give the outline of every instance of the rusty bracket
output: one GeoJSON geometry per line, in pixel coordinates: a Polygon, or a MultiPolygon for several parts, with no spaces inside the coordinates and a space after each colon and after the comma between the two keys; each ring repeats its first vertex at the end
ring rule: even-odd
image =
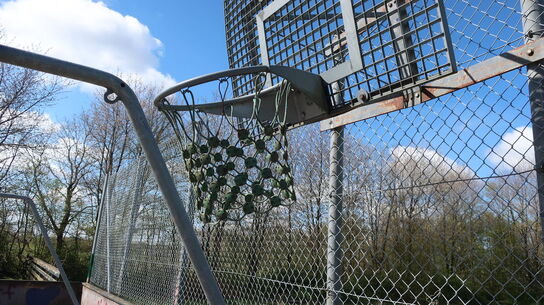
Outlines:
{"type": "Polygon", "coordinates": [[[406,108],[425,102],[467,87],[541,60],[544,58],[544,37],[540,39],[486,60],[450,75],[426,83],[417,88],[412,92],[404,92],[402,96],[397,96],[378,102],[362,105],[343,113],[321,121],[321,131],[329,130],[338,127],[406,108]]]}
{"type": "Polygon", "coordinates": [[[422,95],[420,89],[420,87],[414,87],[403,91],[403,95],[406,109],[408,107],[412,107],[421,103],[422,101],[422,95]]]}

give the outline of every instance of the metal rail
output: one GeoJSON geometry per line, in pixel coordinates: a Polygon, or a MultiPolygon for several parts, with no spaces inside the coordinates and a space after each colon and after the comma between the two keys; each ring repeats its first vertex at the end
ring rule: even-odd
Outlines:
{"type": "Polygon", "coordinates": [[[63,267],[59,257],[47,233],[47,231],[39,214],[36,205],[32,199],[26,196],[4,193],[0,193],[0,198],[5,198],[21,200],[28,204],[31,208],[33,214],[46,244],[60,273],[62,280],[66,287],[68,293],[73,304],[79,305],[76,295],[73,288],[70,283],[63,267]]]}
{"type": "Polygon", "coordinates": [[[40,71],[97,85],[107,89],[104,97],[106,102],[113,103],[121,101],[125,107],[134,127],[140,143],[153,172],[157,182],[169,209],[172,218],[180,235],[207,299],[210,304],[223,305],[225,301],[198,240],[195,231],[185,210],[172,178],[166,166],[165,162],[137,97],[130,87],[122,80],[112,74],[92,68],[6,46],[0,44],[0,61],[6,63],[40,71]]]}

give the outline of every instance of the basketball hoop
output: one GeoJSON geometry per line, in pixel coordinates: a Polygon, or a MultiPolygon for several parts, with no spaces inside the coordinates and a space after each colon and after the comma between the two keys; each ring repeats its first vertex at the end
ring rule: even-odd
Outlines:
{"type": "Polygon", "coordinates": [[[291,206],[296,200],[293,182],[292,170],[289,164],[289,144],[287,133],[289,126],[297,124],[299,118],[308,121],[307,112],[314,114],[316,118],[327,113],[327,100],[316,98],[320,95],[326,96],[319,77],[300,71],[314,78],[314,82],[302,79],[312,87],[306,87],[286,78],[276,80],[276,85],[265,89],[265,84],[275,77],[269,67],[252,67],[235,71],[231,70],[208,75],[179,84],[159,95],[155,102],[161,112],[165,114],[180,145],[185,167],[192,187],[197,209],[203,222],[232,220],[237,221],[250,214],[265,214],[278,207],[291,206]],[[193,90],[195,86],[216,81],[220,101],[216,103],[198,104],[193,90]],[[228,94],[232,79],[243,76],[251,79],[245,96],[229,99],[228,94]],[[177,92],[179,103],[169,101],[166,97],[177,92]],[[315,81],[319,81],[321,92],[315,90],[315,81]]]}

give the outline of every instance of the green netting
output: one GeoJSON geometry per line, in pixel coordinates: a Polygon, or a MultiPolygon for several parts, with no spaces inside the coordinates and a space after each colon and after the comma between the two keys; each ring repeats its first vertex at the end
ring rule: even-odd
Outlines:
{"type": "MultiPolygon", "coordinates": [[[[287,129],[285,122],[289,94],[291,90],[290,82],[285,81],[281,83],[275,99],[275,113],[272,120],[266,121],[260,120],[258,115],[261,110],[261,94],[264,75],[255,76],[254,87],[253,110],[250,118],[239,118],[232,115],[232,106],[225,104],[222,115],[214,115],[201,112],[192,106],[192,110],[182,112],[169,109],[162,110],[169,120],[181,147],[184,163],[192,186],[197,209],[203,222],[233,220],[238,221],[247,215],[255,213],[267,213],[273,208],[290,205],[296,200],[291,169],[289,163],[287,129]]],[[[190,88],[180,91],[183,102],[187,105],[195,106],[195,97],[190,88]]],[[[225,102],[229,83],[227,79],[220,79],[218,87],[221,101],[225,102]]]]}

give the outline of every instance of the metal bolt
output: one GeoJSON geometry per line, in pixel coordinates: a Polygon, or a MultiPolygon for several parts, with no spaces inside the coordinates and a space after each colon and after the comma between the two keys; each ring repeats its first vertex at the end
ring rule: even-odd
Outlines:
{"type": "Polygon", "coordinates": [[[535,171],[537,171],[539,173],[544,173],[544,162],[541,162],[540,166],[535,166],[535,171]]]}
{"type": "Polygon", "coordinates": [[[357,99],[360,103],[364,103],[368,101],[369,97],[369,95],[367,91],[363,89],[359,90],[357,98],[357,99]]]}
{"type": "Polygon", "coordinates": [[[527,54],[528,56],[532,56],[534,54],[534,50],[535,49],[531,48],[527,50],[527,54]]]}

